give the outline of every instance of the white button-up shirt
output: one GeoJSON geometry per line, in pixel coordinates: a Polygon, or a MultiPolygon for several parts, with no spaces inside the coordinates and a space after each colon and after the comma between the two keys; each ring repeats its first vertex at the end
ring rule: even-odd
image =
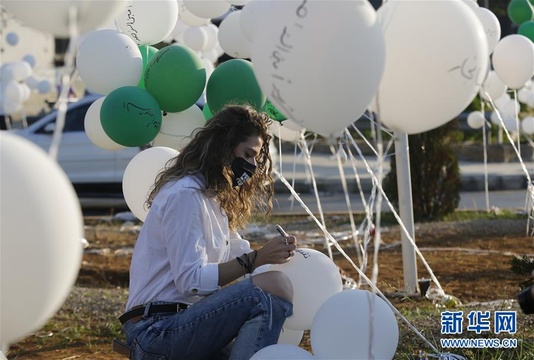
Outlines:
{"type": "Polygon", "coordinates": [[[243,239],[235,232],[229,231],[227,217],[214,198],[207,197],[201,192],[205,182],[201,176],[187,176],[177,181],[166,184],[155,197],[136,243],[130,269],[129,297],[126,307],[127,311],[135,306],[154,301],[162,301],[191,303],[219,289],[218,282],[218,263],[226,262],[251,250],[249,242],[243,239]]]}

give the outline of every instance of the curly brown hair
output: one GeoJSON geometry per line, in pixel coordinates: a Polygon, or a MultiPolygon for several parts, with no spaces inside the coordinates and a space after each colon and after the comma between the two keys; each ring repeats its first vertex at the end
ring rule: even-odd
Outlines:
{"type": "Polygon", "coordinates": [[[196,130],[191,141],[187,144],[177,156],[169,161],[163,171],[159,173],[146,202],[149,209],[156,195],[166,183],[180,179],[188,175],[202,174],[205,180],[206,187],[202,190],[205,195],[215,197],[228,218],[230,230],[236,230],[245,227],[248,222],[253,211],[259,211],[266,215],[271,213],[274,188],[272,174],[272,161],[269,150],[269,142],[271,138],[268,128],[271,122],[266,114],[256,111],[252,107],[243,105],[229,105],[213,116],[203,127],[196,130]],[[251,179],[243,185],[236,188],[233,187],[233,172],[230,165],[234,157],[233,150],[241,143],[246,141],[250,136],[258,136],[264,141],[257,159],[257,167],[251,179]]]}

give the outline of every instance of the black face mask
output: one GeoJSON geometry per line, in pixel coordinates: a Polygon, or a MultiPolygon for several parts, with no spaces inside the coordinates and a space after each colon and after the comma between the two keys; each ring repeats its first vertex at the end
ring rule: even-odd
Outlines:
{"type": "Polygon", "coordinates": [[[235,157],[231,165],[232,170],[234,174],[233,186],[239,186],[243,185],[246,181],[250,179],[256,170],[256,166],[248,162],[244,159],[240,157],[235,157]]]}

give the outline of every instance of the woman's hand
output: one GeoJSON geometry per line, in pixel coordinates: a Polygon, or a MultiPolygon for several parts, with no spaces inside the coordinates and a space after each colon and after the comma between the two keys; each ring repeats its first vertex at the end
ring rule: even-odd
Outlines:
{"type": "Polygon", "coordinates": [[[297,246],[297,240],[295,236],[288,236],[286,237],[278,236],[268,241],[262,248],[257,251],[256,261],[254,263],[254,267],[256,268],[262,265],[269,264],[280,264],[288,262],[295,253],[297,246]]]}

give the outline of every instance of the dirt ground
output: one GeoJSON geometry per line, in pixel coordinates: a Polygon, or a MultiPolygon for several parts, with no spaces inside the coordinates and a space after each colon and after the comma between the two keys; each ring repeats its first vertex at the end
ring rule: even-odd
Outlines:
{"type": "MultiPolygon", "coordinates": [[[[11,346],[7,355],[8,359],[119,359],[124,358],[111,351],[110,339],[121,333],[116,316],[121,313],[127,296],[128,274],[132,248],[140,228],[139,224],[119,222],[89,217],[86,221],[86,235],[89,245],[85,252],[75,289],[61,310],[45,329],[11,346]],[[83,331],[78,329],[79,336],[69,335],[69,340],[58,341],[59,336],[49,335],[62,333],[63,322],[82,318],[89,315],[93,327],[102,326],[115,329],[106,335],[100,329],[98,334],[84,335],[83,331]],[[78,317],[71,317],[78,312],[78,317]]],[[[526,235],[526,220],[506,220],[502,219],[416,224],[415,239],[419,249],[446,293],[455,296],[464,304],[516,298],[520,283],[526,280],[525,276],[514,275],[510,270],[510,260],[515,256],[525,255],[534,257],[534,237],[526,235]]],[[[413,307],[431,300],[397,296],[404,288],[400,228],[396,226],[382,226],[380,232],[382,242],[378,257],[378,286],[398,309],[413,307]]],[[[288,232],[297,236],[302,247],[310,247],[324,251],[322,237],[316,225],[306,217],[286,218],[272,220],[281,224],[288,232]]],[[[259,247],[266,236],[275,236],[274,225],[269,224],[251,228],[245,236],[250,239],[253,247],[259,247]],[[266,229],[272,229],[271,233],[266,234],[266,229]]],[[[327,218],[329,231],[340,239],[351,231],[347,216],[336,216],[327,218]]],[[[337,250],[333,248],[334,260],[345,275],[357,281],[358,275],[352,266],[337,250]]],[[[358,263],[353,239],[338,242],[354,262],[358,263]]],[[[417,264],[419,278],[429,278],[430,274],[419,258],[417,264]]],[[[368,247],[368,269],[372,269],[373,239],[368,247]]]]}

